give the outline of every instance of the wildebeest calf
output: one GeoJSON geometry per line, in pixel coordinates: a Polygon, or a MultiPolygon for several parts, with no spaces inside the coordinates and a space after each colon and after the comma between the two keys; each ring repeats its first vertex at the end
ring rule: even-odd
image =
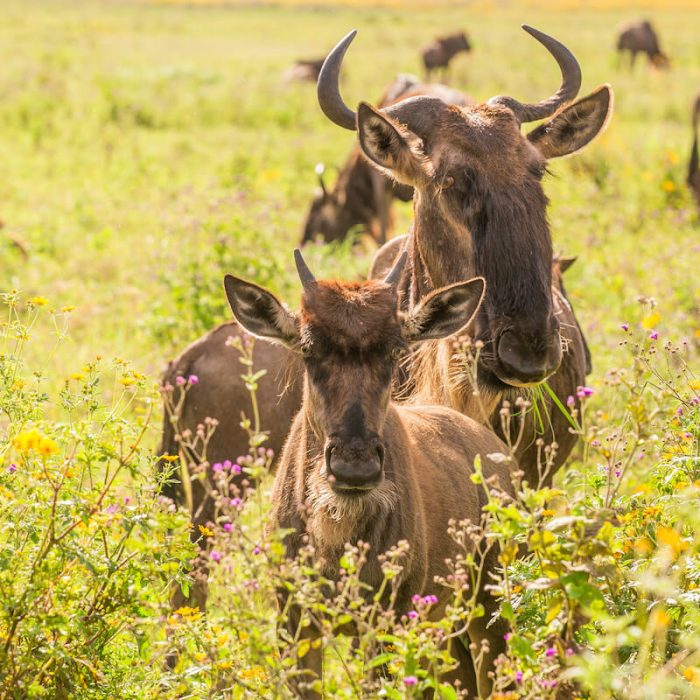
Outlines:
{"type": "MultiPolygon", "coordinates": [[[[285,540],[287,557],[297,557],[304,537],[309,536],[320,575],[336,581],[345,543],[367,542],[371,547],[360,578],[376,593],[383,579],[379,556],[404,539],[410,545],[397,586],[394,609],[399,615],[409,613],[413,594],[437,596],[439,603],[430,611],[436,620],[443,616],[449,597],[435,578],[449,575],[446,558],[458,559],[460,549],[447,532],[450,520],[480,522],[487,494],[469,478],[476,455],[481,455],[485,477],[494,476],[506,492],[512,492],[508,462],[492,460],[493,453],[505,453],[505,446],[485,427],[459,413],[443,407],[392,404],[392,376],[409,344],[452,335],[469,323],[481,302],[485,285],[481,277],[436,290],[408,314],[399,314],[396,283],[407,258],[405,252],[383,281],[348,283],[315,280],[297,249],[295,257],[304,288],[300,313],[290,313],[274,295],[258,286],[228,275],[224,281],[228,300],[239,323],[251,333],[281,343],[301,354],[305,365],[304,398],[281,457],[272,497],[272,525],[293,531],[285,540]]],[[[460,663],[454,675],[473,696],[487,697],[491,689],[488,673],[496,656],[504,650],[505,621],[497,618],[489,627],[496,601],[482,589],[476,593],[487,614],[469,624],[466,640],[454,639],[450,651],[460,663]],[[489,644],[484,663],[475,669],[467,647],[472,641],[479,648],[485,639],[489,644]]],[[[312,647],[300,662],[310,675],[322,676],[322,649],[312,647]]],[[[482,563],[487,569],[497,565],[495,548],[489,549],[482,563]]],[[[295,609],[290,617],[290,633],[296,633],[302,612],[295,609]]],[[[318,694],[301,684],[294,690],[303,697],[318,698],[318,694]]],[[[311,638],[319,634],[313,626],[304,629],[311,638]]]]}
{"type": "Polygon", "coordinates": [[[435,70],[441,68],[447,71],[450,62],[454,56],[461,52],[467,52],[471,51],[471,47],[465,32],[458,33],[437,38],[433,41],[422,48],[421,54],[425,70],[426,81],[430,80],[431,73],[435,70]]]}

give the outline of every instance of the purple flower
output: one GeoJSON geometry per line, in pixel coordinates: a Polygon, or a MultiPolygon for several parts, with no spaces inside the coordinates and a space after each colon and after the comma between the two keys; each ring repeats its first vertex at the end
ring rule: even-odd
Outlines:
{"type": "Polygon", "coordinates": [[[622,323],[620,327],[623,331],[627,332],[629,329],[629,324],[625,323],[622,323]]]}
{"type": "Polygon", "coordinates": [[[572,395],[568,395],[566,403],[567,403],[567,406],[572,407],[575,405],[575,400],[573,396],[572,395]]]}
{"type": "Polygon", "coordinates": [[[523,672],[519,670],[515,672],[515,679],[517,683],[522,683],[523,677],[523,672]]]}
{"type": "Polygon", "coordinates": [[[545,653],[546,657],[551,657],[556,656],[557,652],[556,648],[552,647],[551,647],[547,649],[545,653]]]}
{"type": "Polygon", "coordinates": [[[417,594],[414,594],[411,599],[414,604],[416,604],[420,602],[421,600],[421,596],[417,594]]]}
{"type": "Polygon", "coordinates": [[[414,610],[410,610],[408,613],[409,620],[410,619],[415,619],[419,616],[418,612],[414,610]]]}
{"type": "Polygon", "coordinates": [[[232,524],[230,523],[225,523],[223,526],[224,531],[229,532],[231,532],[233,528],[232,524]]]}
{"type": "Polygon", "coordinates": [[[237,508],[241,506],[242,502],[240,498],[236,497],[230,500],[230,506],[237,508]]]}
{"type": "Polygon", "coordinates": [[[17,471],[17,467],[14,463],[9,465],[8,470],[9,473],[14,473],[17,471]]]}
{"type": "Polygon", "coordinates": [[[215,472],[221,472],[224,467],[221,463],[217,462],[212,465],[212,471],[215,472]]]}
{"type": "Polygon", "coordinates": [[[199,381],[198,376],[193,374],[188,377],[187,382],[190,385],[196,385],[199,381]]]}
{"type": "Polygon", "coordinates": [[[594,393],[594,389],[590,387],[584,386],[578,386],[576,394],[579,399],[583,399],[592,396],[594,393]]]}
{"type": "Polygon", "coordinates": [[[118,508],[117,504],[113,503],[106,508],[106,512],[111,514],[117,512],[118,508]]]}
{"type": "Polygon", "coordinates": [[[184,386],[186,382],[185,378],[182,376],[178,376],[175,381],[176,385],[182,387],[180,386],[184,386]]]}
{"type": "Polygon", "coordinates": [[[214,562],[218,563],[221,561],[222,557],[221,553],[213,549],[210,553],[210,557],[214,562]]]}
{"type": "Polygon", "coordinates": [[[676,410],[676,415],[681,416],[683,415],[683,409],[682,407],[678,407],[676,410]]]}
{"type": "Polygon", "coordinates": [[[227,459],[228,460],[224,460],[223,465],[223,469],[228,470],[230,470],[232,465],[231,461],[227,459]]]}
{"type": "Polygon", "coordinates": [[[415,686],[417,684],[418,680],[416,676],[406,676],[403,680],[404,685],[408,686],[409,687],[415,686]]]}
{"type": "Polygon", "coordinates": [[[565,652],[567,657],[569,657],[573,656],[574,652],[575,651],[571,648],[567,648],[565,652]]]}
{"type": "Polygon", "coordinates": [[[242,467],[237,463],[235,463],[231,466],[231,470],[233,474],[240,474],[242,471],[242,467]]]}
{"type": "Polygon", "coordinates": [[[619,478],[621,477],[622,472],[620,469],[616,469],[615,472],[614,471],[616,477],[619,478]]]}
{"type": "Polygon", "coordinates": [[[256,544],[252,551],[253,555],[259,555],[262,551],[262,549],[257,545],[256,544]]]}
{"type": "Polygon", "coordinates": [[[652,340],[654,340],[658,339],[659,335],[657,331],[655,330],[654,330],[649,334],[649,338],[652,340]]]}
{"type": "Polygon", "coordinates": [[[505,633],[503,636],[503,638],[507,643],[511,637],[511,633],[505,633]]]}
{"type": "Polygon", "coordinates": [[[438,600],[437,596],[431,594],[426,596],[422,599],[422,602],[427,605],[433,604],[437,604],[438,600]]]}

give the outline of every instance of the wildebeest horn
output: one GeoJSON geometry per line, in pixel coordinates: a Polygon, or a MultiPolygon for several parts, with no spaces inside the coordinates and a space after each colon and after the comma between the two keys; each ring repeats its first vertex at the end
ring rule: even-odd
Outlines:
{"type": "Polygon", "coordinates": [[[559,65],[562,75],[562,82],[560,88],[551,97],[536,104],[522,103],[511,97],[505,96],[494,97],[488,100],[488,104],[505,106],[513,112],[520,123],[531,122],[551,116],[559,107],[573,99],[578,93],[582,80],[580,67],[575,57],[565,46],[555,39],[527,25],[522,25],[522,28],[547,48],[559,65]]]}
{"type": "Polygon", "coordinates": [[[320,106],[325,115],[334,123],[349,130],[356,130],[356,113],[347,107],[340,94],[339,85],[339,77],[342,61],[347,49],[357,33],[355,29],[345,36],[327,56],[320,71],[317,83],[317,95],[320,106]]]}
{"type": "Polygon", "coordinates": [[[318,163],[315,167],[315,172],[318,178],[318,181],[323,194],[327,196],[327,192],[324,180],[323,178],[325,170],[325,165],[322,163],[318,163]]]}
{"type": "Polygon", "coordinates": [[[295,262],[300,280],[301,280],[304,290],[310,291],[316,288],[317,283],[315,278],[304,260],[300,249],[294,248],[294,254],[295,262]]]}
{"type": "Polygon", "coordinates": [[[384,279],[384,283],[395,287],[398,283],[406,263],[408,255],[406,250],[404,250],[399,257],[389,272],[384,279]]]}

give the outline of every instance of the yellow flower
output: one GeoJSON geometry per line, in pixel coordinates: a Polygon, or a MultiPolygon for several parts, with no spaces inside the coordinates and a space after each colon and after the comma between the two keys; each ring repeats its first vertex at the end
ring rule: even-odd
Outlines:
{"type": "Polygon", "coordinates": [[[650,506],[644,509],[643,514],[645,518],[649,518],[657,515],[661,513],[661,508],[657,506],[650,506]]]}
{"type": "Polygon", "coordinates": [[[659,543],[665,545],[677,556],[688,547],[688,543],[683,540],[678,532],[674,529],[661,526],[656,530],[656,537],[659,543]]]}
{"type": "Polygon", "coordinates": [[[693,685],[700,686],[700,674],[696,668],[692,667],[687,667],[683,672],[683,678],[693,685]]]}
{"type": "Polygon", "coordinates": [[[645,537],[641,537],[635,541],[634,546],[635,551],[640,555],[649,554],[653,549],[652,543],[649,539],[645,537]]]}
{"type": "Polygon", "coordinates": [[[206,537],[213,537],[214,533],[211,529],[206,526],[199,525],[198,527],[201,534],[206,537]]]}
{"type": "Polygon", "coordinates": [[[44,306],[48,303],[48,299],[42,296],[34,296],[29,299],[28,302],[30,305],[39,306],[44,306]]]}
{"type": "Polygon", "coordinates": [[[656,327],[661,318],[660,312],[656,311],[651,314],[642,320],[642,327],[647,330],[652,330],[656,327]]]}
{"type": "Polygon", "coordinates": [[[662,184],[663,190],[668,193],[672,193],[676,190],[676,186],[674,182],[668,179],[666,179],[662,184]]]}
{"type": "Polygon", "coordinates": [[[11,388],[12,391],[20,391],[26,386],[26,382],[22,380],[15,380],[12,385],[11,388]]]}
{"type": "Polygon", "coordinates": [[[241,670],[239,674],[243,679],[248,680],[263,680],[265,677],[265,672],[262,666],[257,665],[252,667],[241,670]]]}
{"type": "Polygon", "coordinates": [[[47,456],[58,452],[58,446],[55,441],[47,437],[35,428],[21,432],[12,442],[13,446],[20,452],[24,453],[34,451],[42,455],[47,456]]]}
{"type": "Polygon", "coordinates": [[[165,454],[160,457],[163,461],[171,463],[172,462],[176,461],[179,457],[179,455],[171,455],[165,454]]]}
{"type": "Polygon", "coordinates": [[[201,612],[199,608],[183,606],[175,610],[173,614],[180,615],[184,619],[188,621],[195,621],[201,617],[201,612]]]}
{"type": "Polygon", "coordinates": [[[555,511],[551,509],[545,509],[542,511],[542,515],[545,517],[550,517],[554,515],[555,513],[555,511]]]}
{"type": "Polygon", "coordinates": [[[85,379],[85,375],[82,373],[73,373],[69,375],[69,378],[77,381],[81,381],[85,379]]]}
{"type": "Polygon", "coordinates": [[[72,311],[76,308],[74,305],[65,305],[61,307],[61,312],[65,313],[69,313],[72,311]]]}
{"type": "Polygon", "coordinates": [[[137,380],[133,377],[125,376],[119,380],[121,384],[125,386],[129,386],[135,383],[136,381],[137,380]]]}

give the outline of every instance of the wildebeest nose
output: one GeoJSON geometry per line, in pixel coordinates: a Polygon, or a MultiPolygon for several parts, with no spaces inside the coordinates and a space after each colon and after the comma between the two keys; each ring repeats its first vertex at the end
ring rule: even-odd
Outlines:
{"type": "Polygon", "coordinates": [[[369,445],[364,450],[352,449],[344,449],[344,445],[331,443],[326,447],[325,456],[328,474],[334,477],[333,488],[337,491],[360,490],[369,490],[375,486],[381,481],[384,458],[384,449],[381,444],[369,445]]]}
{"type": "Polygon", "coordinates": [[[536,348],[524,337],[512,331],[506,331],[501,336],[498,342],[497,351],[500,367],[499,376],[505,382],[516,385],[535,384],[543,381],[558,369],[562,358],[562,352],[558,334],[553,334],[548,342],[542,348],[536,348]]]}

